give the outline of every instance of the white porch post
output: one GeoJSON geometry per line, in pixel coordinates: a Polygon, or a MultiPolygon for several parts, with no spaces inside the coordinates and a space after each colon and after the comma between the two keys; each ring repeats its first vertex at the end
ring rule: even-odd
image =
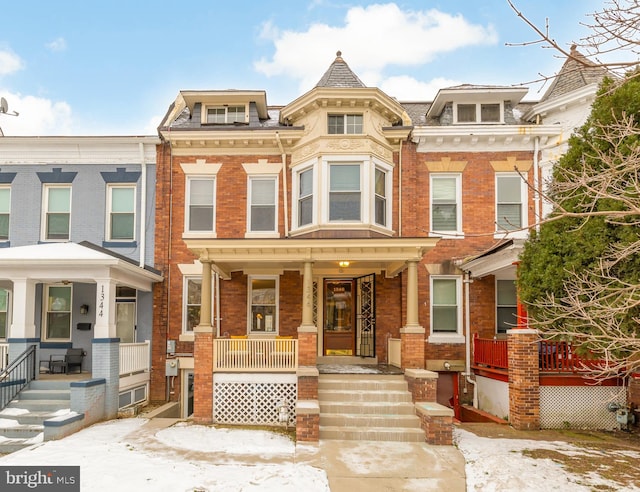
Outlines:
{"type": "Polygon", "coordinates": [[[418,290],[418,260],[409,260],[407,263],[407,281],[406,290],[407,294],[406,307],[406,323],[404,327],[400,328],[401,342],[401,363],[402,369],[415,368],[420,369],[424,369],[425,363],[425,328],[419,325],[418,306],[419,295],[418,290]]]}
{"type": "Polygon", "coordinates": [[[313,287],[312,264],[311,262],[304,262],[303,279],[303,288],[302,311],[302,326],[313,326],[313,287]]]}
{"type": "Polygon", "coordinates": [[[109,419],[117,417],[119,402],[119,370],[120,366],[119,341],[116,334],[116,313],[115,304],[116,282],[110,278],[106,279],[97,279],[96,302],[96,312],[94,332],[92,360],[92,376],[97,379],[104,378],[106,383],[105,390],[105,418],[109,419]]]}
{"type": "MultiPolygon", "coordinates": [[[[9,328],[9,332],[7,338],[9,345],[9,362],[13,361],[31,345],[38,344],[40,338],[36,337],[35,314],[36,281],[28,278],[13,278],[12,305],[13,322],[9,328]]],[[[38,361],[38,357],[36,352],[36,361],[38,361]]]]}

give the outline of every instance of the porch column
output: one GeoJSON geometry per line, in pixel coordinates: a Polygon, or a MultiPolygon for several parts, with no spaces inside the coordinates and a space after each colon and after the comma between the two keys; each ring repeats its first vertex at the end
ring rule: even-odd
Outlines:
{"type": "Polygon", "coordinates": [[[97,284],[96,295],[96,313],[94,331],[94,337],[92,345],[92,378],[104,378],[106,382],[105,391],[105,419],[111,419],[117,416],[119,404],[119,377],[120,365],[119,340],[116,333],[116,309],[115,305],[116,281],[110,278],[96,279],[97,284]]]}
{"type": "Polygon", "coordinates": [[[400,329],[401,343],[401,365],[403,370],[408,368],[417,369],[424,369],[425,349],[425,329],[419,325],[418,308],[418,260],[408,260],[407,265],[406,304],[406,325],[400,329]]]}
{"type": "Polygon", "coordinates": [[[194,391],[193,420],[202,423],[211,423],[213,419],[213,380],[214,334],[211,322],[211,275],[212,269],[210,260],[199,258],[202,265],[201,304],[199,325],[194,327],[194,391]]]}
{"type": "Polygon", "coordinates": [[[298,400],[296,406],[296,436],[298,441],[319,441],[319,433],[318,370],[316,366],[317,360],[317,340],[318,332],[317,327],[313,323],[313,279],[312,262],[306,261],[303,269],[302,310],[302,322],[298,329],[298,370],[297,374],[298,384],[298,400]]]}
{"type": "Polygon", "coordinates": [[[540,428],[539,365],[538,344],[538,335],[535,329],[515,329],[507,330],[508,358],[509,398],[509,421],[516,430],[536,430],[540,428]]]}
{"type": "MultiPolygon", "coordinates": [[[[9,329],[7,339],[9,346],[9,362],[11,362],[24,352],[29,346],[34,345],[39,346],[40,337],[36,337],[35,316],[36,281],[28,278],[13,278],[12,305],[13,321],[9,329]]],[[[36,364],[39,364],[38,347],[36,350],[36,364]]]]}

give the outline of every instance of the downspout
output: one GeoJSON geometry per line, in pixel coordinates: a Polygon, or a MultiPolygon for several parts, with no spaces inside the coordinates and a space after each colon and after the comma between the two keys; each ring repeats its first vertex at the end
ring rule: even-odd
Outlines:
{"type": "Polygon", "coordinates": [[[400,143],[399,162],[398,167],[399,171],[398,186],[398,237],[402,237],[402,229],[403,231],[402,224],[402,157],[403,151],[402,153],[403,140],[401,140],[400,143]]]}
{"type": "Polygon", "coordinates": [[[281,156],[283,173],[283,195],[284,217],[284,227],[285,237],[289,237],[288,207],[287,192],[287,177],[286,154],[283,147],[280,137],[279,132],[275,132],[276,140],[279,148],[281,152],[281,156]]]}
{"type": "Polygon", "coordinates": [[[220,313],[220,276],[217,272],[215,275],[215,298],[216,308],[215,306],[216,312],[216,337],[220,337],[221,318],[220,313]]]}
{"type": "Polygon", "coordinates": [[[146,233],[146,215],[147,211],[146,208],[147,198],[146,200],[147,186],[146,180],[147,178],[147,172],[145,159],[144,144],[143,142],[139,142],[139,149],[141,165],[141,207],[140,230],[140,255],[139,266],[144,269],[145,263],[146,233]]]}
{"type": "Polygon", "coordinates": [[[536,216],[535,218],[536,222],[535,229],[538,233],[540,228],[540,223],[542,219],[542,205],[540,197],[541,195],[541,190],[539,189],[540,183],[540,179],[539,174],[540,170],[539,155],[539,137],[535,137],[534,142],[534,208],[536,216]]]}
{"type": "Polygon", "coordinates": [[[464,281],[463,282],[464,286],[465,308],[465,329],[466,367],[465,381],[473,386],[473,407],[478,409],[478,399],[476,382],[471,377],[471,346],[470,313],[470,308],[469,301],[470,297],[469,293],[470,289],[470,285],[473,281],[470,276],[470,272],[466,272],[464,281]]]}

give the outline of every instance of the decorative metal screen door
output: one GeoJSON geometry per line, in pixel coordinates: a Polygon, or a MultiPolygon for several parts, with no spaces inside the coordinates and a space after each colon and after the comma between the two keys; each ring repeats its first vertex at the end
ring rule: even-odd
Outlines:
{"type": "Polygon", "coordinates": [[[371,274],[365,276],[356,278],[356,355],[363,357],[375,357],[375,325],[376,321],[375,316],[375,274],[371,274]]]}

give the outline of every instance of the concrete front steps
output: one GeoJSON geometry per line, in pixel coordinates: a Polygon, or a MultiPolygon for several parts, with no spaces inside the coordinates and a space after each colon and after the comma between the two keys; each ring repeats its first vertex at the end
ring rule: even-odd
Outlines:
{"type": "Polygon", "coordinates": [[[425,442],[425,434],[420,425],[420,420],[415,414],[414,405],[403,375],[349,374],[320,374],[318,392],[320,408],[320,424],[319,435],[320,439],[365,440],[370,441],[425,442]]]}
{"type": "Polygon", "coordinates": [[[34,380],[11,401],[0,413],[0,454],[7,454],[43,441],[44,426],[43,422],[53,417],[59,416],[70,411],[70,386],[68,381],[52,381],[34,380]]]}

